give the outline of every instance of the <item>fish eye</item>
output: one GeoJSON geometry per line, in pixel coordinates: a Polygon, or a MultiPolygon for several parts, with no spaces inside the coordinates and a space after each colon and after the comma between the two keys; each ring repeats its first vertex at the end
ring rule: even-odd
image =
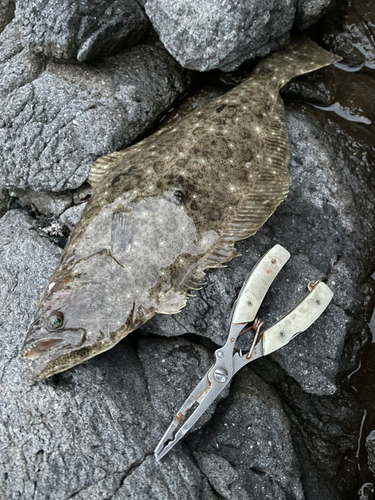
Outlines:
{"type": "Polygon", "coordinates": [[[50,324],[51,328],[56,329],[58,329],[63,324],[64,318],[63,314],[60,312],[54,312],[50,317],[50,324]]]}

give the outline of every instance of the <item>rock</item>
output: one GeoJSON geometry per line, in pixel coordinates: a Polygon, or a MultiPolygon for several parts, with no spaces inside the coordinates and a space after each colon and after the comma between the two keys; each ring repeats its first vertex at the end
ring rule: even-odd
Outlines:
{"type": "Polygon", "coordinates": [[[0,32],[2,31],[11,20],[14,14],[14,0],[0,0],[0,32]]]}
{"type": "Polygon", "coordinates": [[[18,198],[18,201],[22,207],[30,205],[34,205],[38,211],[44,214],[52,214],[56,216],[60,215],[70,207],[73,202],[73,194],[69,192],[53,193],[55,192],[42,192],[28,191],[20,189],[12,189],[11,196],[18,198]]]}
{"type": "Polygon", "coordinates": [[[17,7],[15,13],[15,19],[21,32],[23,46],[37,53],[41,53],[49,57],[66,60],[76,58],[80,61],[104,57],[138,44],[150,30],[150,24],[142,8],[136,0],[91,2],[82,3],[71,0],[58,1],[54,0],[37,0],[31,3],[26,0],[17,0],[17,7]]]}
{"type": "Polygon", "coordinates": [[[350,469],[349,464],[345,467],[345,457],[356,450],[358,446],[358,430],[361,424],[363,413],[358,403],[353,397],[353,392],[347,390],[342,385],[334,395],[326,396],[317,396],[302,391],[296,382],[289,378],[276,385],[292,423],[291,430],[293,442],[301,469],[303,487],[307,500],[319,500],[323,498],[331,500],[340,500],[344,498],[356,498],[356,464],[350,469]]]}
{"type": "Polygon", "coordinates": [[[199,471],[188,457],[183,455],[174,454],[165,458],[162,463],[155,463],[154,459],[149,457],[133,472],[125,479],[122,485],[119,489],[111,498],[114,500],[120,500],[124,499],[135,500],[153,499],[158,500],[195,500],[201,497],[201,488],[202,478],[199,471]]]}
{"type": "Polygon", "coordinates": [[[234,0],[220,3],[209,0],[198,2],[191,0],[179,0],[172,2],[165,0],[148,0],[145,6],[146,12],[165,47],[180,63],[183,67],[200,71],[206,71],[217,68],[228,71],[238,68],[244,61],[266,55],[288,40],[290,30],[297,14],[299,24],[306,27],[318,18],[322,10],[332,3],[331,0],[287,0],[281,3],[274,0],[267,2],[245,2],[234,0]]]}
{"type": "MultiPolygon", "coordinates": [[[[31,217],[18,210],[10,210],[0,221],[0,321],[1,329],[0,382],[0,429],[3,449],[0,458],[0,498],[14,498],[63,499],[73,496],[80,499],[98,500],[104,497],[145,499],[152,489],[155,499],[198,499],[201,488],[209,489],[197,468],[189,458],[180,452],[173,451],[158,465],[151,456],[166,427],[161,423],[178,397],[190,390],[191,380],[181,376],[181,371],[168,362],[168,370],[157,374],[167,387],[163,394],[165,406],[154,407],[155,394],[148,388],[155,363],[146,344],[140,347],[141,364],[131,338],[121,343],[110,351],[43,383],[33,383],[27,377],[27,368],[19,353],[27,327],[34,312],[34,304],[59,258],[60,250],[39,231],[31,217]]],[[[203,373],[208,364],[208,353],[203,347],[195,346],[181,339],[173,340],[165,339],[154,349],[161,354],[169,352],[179,343],[181,356],[186,349],[183,365],[188,374],[203,373]]]]}
{"type": "MultiPolygon", "coordinates": [[[[143,368],[153,406],[167,429],[172,419],[191,392],[214,362],[214,356],[203,346],[196,345],[183,339],[176,339],[167,341],[153,338],[148,338],[139,341],[139,355],[143,368]]],[[[194,430],[205,424],[212,416],[217,404],[223,397],[227,397],[229,390],[225,390],[221,395],[197,423],[194,430]]]]}
{"type": "Polygon", "coordinates": [[[276,393],[269,387],[249,368],[244,368],[238,374],[232,386],[230,397],[222,405],[221,412],[217,414],[203,439],[197,437],[194,443],[198,451],[195,455],[200,468],[207,477],[216,494],[221,498],[229,498],[235,500],[251,498],[261,499],[304,499],[297,458],[292,444],[290,422],[276,393]]]}
{"type": "MultiPolygon", "coordinates": [[[[4,30],[0,35],[0,97],[3,99],[8,98],[8,96],[13,90],[23,86],[35,79],[43,68],[43,58],[26,50],[22,46],[18,27],[13,20],[4,30]]],[[[4,123],[1,116],[0,121],[0,133],[4,123]]]]}
{"type": "Polygon", "coordinates": [[[375,474],[375,432],[373,429],[366,438],[366,448],[368,457],[367,462],[368,467],[373,474],[375,474]]]}
{"type": "MultiPolygon", "coordinates": [[[[186,307],[176,316],[157,315],[143,327],[147,331],[169,336],[192,333],[208,337],[220,346],[226,339],[228,321],[232,305],[246,276],[260,257],[276,243],[281,243],[293,255],[270,289],[259,315],[268,325],[285,314],[304,295],[308,282],[321,276],[328,276],[328,284],[335,293],[332,304],[318,321],[307,332],[302,334],[287,347],[271,356],[310,393],[331,394],[335,391],[334,380],[338,370],[345,337],[349,331],[354,335],[363,328],[364,323],[361,311],[363,283],[372,270],[373,258],[369,251],[375,244],[371,221],[375,212],[374,182],[370,167],[375,163],[371,147],[366,145],[367,131],[363,132],[364,142],[347,136],[342,127],[343,122],[333,121],[321,111],[291,106],[287,112],[291,147],[291,166],[292,184],[288,198],[255,236],[237,245],[242,256],[233,260],[226,268],[207,273],[207,285],[193,298],[189,299],[186,307]]],[[[251,344],[244,338],[240,347],[244,349],[251,344]]]]}
{"type": "Polygon", "coordinates": [[[323,18],[320,23],[320,29],[323,35],[323,41],[328,48],[344,58],[342,62],[351,67],[355,67],[363,65],[367,66],[371,68],[375,68],[375,44],[374,40],[375,32],[375,10],[372,2],[366,2],[359,0],[354,0],[350,2],[344,2],[338,3],[336,9],[331,13],[323,18]]]}
{"type": "MultiPolygon", "coordinates": [[[[189,74],[181,68],[163,48],[160,43],[141,45],[95,64],[78,66],[48,62],[44,70],[37,76],[20,74],[10,82],[8,76],[28,58],[33,56],[24,51],[13,56],[10,51],[12,38],[8,38],[6,48],[8,52],[7,71],[0,73],[0,90],[6,87],[11,94],[0,102],[0,185],[7,185],[24,189],[58,191],[76,188],[84,182],[92,165],[96,158],[127,146],[139,136],[151,127],[154,122],[190,84],[189,74]]],[[[3,40],[6,33],[10,36],[10,25],[0,36],[3,40]]],[[[0,59],[6,57],[0,50],[0,59]]],[[[14,38],[14,44],[20,43],[14,38]]]]}
{"type": "Polygon", "coordinates": [[[1,189],[0,187],[0,218],[1,218],[8,208],[10,200],[9,191],[6,189],[1,189]]]}
{"type": "Polygon", "coordinates": [[[83,202],[82,204],[76,205],[70,208],[69,208],[60,216],[59,221],[66,226],[69,230],[73,230],[75,226],[81,218],[85,205],[83,202]]]}
{"type": "Polygon", "coordinates": [[[375,491],[373,483],[368,482],[363,484],[358,492],[359,498],[359,500],[373,500],[375,491]]]}

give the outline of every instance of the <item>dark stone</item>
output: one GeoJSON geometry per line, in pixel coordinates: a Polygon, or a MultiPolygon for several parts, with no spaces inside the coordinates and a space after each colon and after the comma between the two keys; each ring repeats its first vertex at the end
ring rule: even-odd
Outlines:
{"type": "Polygon", "coordinates": [[[77,2],[73,0],[58,1],[54,0],[39,0],[32,2],[25,0],[17,0],[17,7],[15,13],[15,20],[20,28],[23,46],[37,53],[63,60],[76,58],[80,61],[98,58],[102,58],[138,44],[150,30],[150,24],[142,8],[136,0],[128,0],[77,2]]]}

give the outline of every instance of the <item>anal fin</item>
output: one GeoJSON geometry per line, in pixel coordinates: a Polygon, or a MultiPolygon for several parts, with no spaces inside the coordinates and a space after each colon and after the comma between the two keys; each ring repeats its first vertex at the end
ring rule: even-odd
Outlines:
{"type": "Polygon", "coordinates": [[[176,314],[180,312],[183,307],[185,307],[187,300],[187,295],[182,292],[178,292],[171,289],[166,294],[161,294],[156,310],[157,313],[162,314],[176,314]]]}

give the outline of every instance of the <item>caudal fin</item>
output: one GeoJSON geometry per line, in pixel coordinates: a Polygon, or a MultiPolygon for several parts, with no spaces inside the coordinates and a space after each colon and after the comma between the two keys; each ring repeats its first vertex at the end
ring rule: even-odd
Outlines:
{"type": "Polygon", "coordinates": [[[273,54],[258,64],[252,75],[259,77],[269,82],[274,82],[276,87],[279,89],[296,76],[311,72],[339,61],[343,58],[325,50],[309,39],[301,38],[294,38],[291,42],[284,50],[273,54]]]}

